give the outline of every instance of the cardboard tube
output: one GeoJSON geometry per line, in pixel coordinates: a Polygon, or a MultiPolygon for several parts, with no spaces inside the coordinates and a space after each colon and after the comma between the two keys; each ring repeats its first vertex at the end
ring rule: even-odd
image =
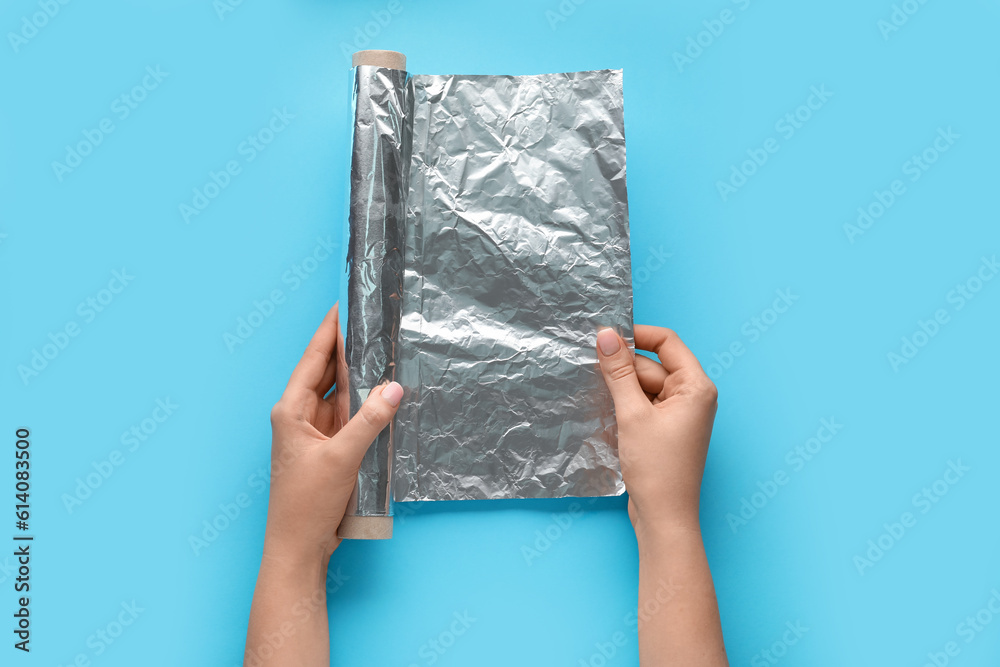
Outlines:
{"type": "Polygon", "coordinates": [[[338,528],[337,535],[343,539],[391,539],[393,531],[393,516],[372,516],[346,515],[338,528]]]}
{"type": "Polygon", "coordinates": [[[406,58],[404,54],[398,52],[386,50],[366,50],[355,52],[352,57],[352,66],[357,67],[357,66],[366,65],[391,69],[402,70],[406,70],[406,58]]]}

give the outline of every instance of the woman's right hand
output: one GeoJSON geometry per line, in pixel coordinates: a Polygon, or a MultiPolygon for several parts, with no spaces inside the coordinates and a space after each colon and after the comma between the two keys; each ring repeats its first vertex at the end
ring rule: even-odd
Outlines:
{"type": "Polygon", "coordinates": [[[629,495],[628,513],[638,536],[657,527],[679,527],[697,530],[700,487],[717,405],[717,390],[693,354],[670,329],[636,324],[634,331],[636,348],[656,353],[660,363],[642,355],[634,355],[622,339],[611,328],[600,331],[597,338],[600,366],[614,401],[619,431],[619,458],[624,482],[629,495]]]}

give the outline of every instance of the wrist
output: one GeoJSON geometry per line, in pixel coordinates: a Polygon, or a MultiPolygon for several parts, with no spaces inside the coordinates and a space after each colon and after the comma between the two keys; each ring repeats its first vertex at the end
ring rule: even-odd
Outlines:
{"type": "Polygon", "coordinates": [[[262,567],[283,576],[300,579],[306,581],[325,580],[330,555],[324,549],[317,547],[309,547],[267,536],[264,543],[262,567]]]}
{"type": "Polygon", "coordinates": [[[703,549],[703,541],[700,529],[697,525],[665,523],[639,524],[635,527],[636,539],[640,564],[657,562],[661,558],[674,559],[681,554],[703,549]]]}
{"type": "Polygon", "coordinates": [[[700,536],[700,524],[697,506],[680,510],[651,512],[645,511],[638,505],[632,505],[630,509],[629,516],[638,540],[655,539],[686,534],[692,534],[700,536]]]}

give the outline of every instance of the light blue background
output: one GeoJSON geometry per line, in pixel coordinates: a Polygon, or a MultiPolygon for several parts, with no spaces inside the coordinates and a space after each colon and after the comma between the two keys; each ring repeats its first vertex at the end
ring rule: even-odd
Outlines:
{"type": "MultiPolygon", "coordinates": [[[[636,321],[674,327],[707,365],[738,341],[746,353],[713,371],[722,396],[702,493],[702,522],[732,665],[768,664],[753,656],[781,639],[787,621],[809,628],[780,665],[925,665],[928,655],[957,640],[959,666],[996,664],[1000,618],[965,643],[955,626],[985,606],[1000,579],[997,498],[998,313],[1000,281],[991,281],[959,311],[947,295],[1000,249],[996,210],[998,19],[996,0],[930,1],[885,40],[877,24],[893,14],[892,1],[608,2],[400,2],[402,7],[367,45],[404,51],[415,73],[523,73],[624,68],[636,321]],[[908,187],[887,213],[852,245],[842,228],[897,177],[908,187]],[[769,137],[779,138],[780,150],[724,203],[715,185],[769,137]],[[894,371],[886,357],[941,307],[951,319],[910,362],[894,371]],[[907,510],[918,522],[863,576],[852,560],[907,510]],[[916,183],[903,174],[903,165],[948,126],[961,137],[916,183]],[[725,518],[780,469],[790,480],[736,533],[725,518]],[[782,139],[774,124],[823,84],[834,94],[791,139],[782,139]],[[958,460],[971,469],[924,515],[911,499],[958,460]],[[727,7],[735,20],[680,72],[673,58],[727,7]],[[799,298],[756,342],[740,331],[786,288],[799,298]],[[784,457],[814,435],[825,417],[844,426],[799,472],[784,457]]],[[[349,124],[347,50],[387,1],[247,0],[220,19],[210,0],[69,2],[19,50],[0,44],[0,268],[3,288],[0,536],[13,532],[13,429],[27,425],[33,433],[33,652],[27,657],[11,649],[12,578],[0,569],[2,664],[64,665],[82,652],[97,665],[239,665],[263,534],[267,498],[249,478],[269,461],[269,411],[311,334],[338,292],[339,264],[328,260],[295,291],[281,277],[314,250],[317,237],[337,236],[345,209],[349,124]],[[167,397],[181,407],[71,514],[61,500],[120,444],[120,436],[167,397]],[[243,170],[204,212],[185,224],[177,208],[232,158],[243,170]],[[107,116],[116,129],[60,183],[50,164],[107,116]],[[16,369],[71,319],[82,330],[37,377],[24,384],[16,369]],[[232,353],[222,336],[275,288],[288,299],[232,353]],[[253,502],[196,557],[188,540],[242,492],[253,502]],[[267,124],[275,107],[296,117],[252,163],[238,153],[240,142],[267,124]],[[145,610],[100,657],[87,641],[133,599],[145,610]],[[147,65],[169,76],[123,121],[111,110],[112,101],[140,83],[147,65]],[[76,309],[124,267],[135,279],[90,323],[76,309]]],[[[636,604],[636,548],[621,498],[594,502],[565,529],[553,529],[569,501],[421,506],[398,522],[392,542],[345,543],[333,559],[345,580],[330,597],[334,665],[430,665],[421,647],[447,629],[455,611],[477,619],[437,665],[597,665],[595,642],[607,642],[636,604]],[[559,536],[529,565],[522,550],[547,530],[559,536]]],[[[10,0],[0,10],[4,36],[39,8],[33,0],[10,0]]],[[[608,665],[637,663],[634,633],[608,665]]]]}

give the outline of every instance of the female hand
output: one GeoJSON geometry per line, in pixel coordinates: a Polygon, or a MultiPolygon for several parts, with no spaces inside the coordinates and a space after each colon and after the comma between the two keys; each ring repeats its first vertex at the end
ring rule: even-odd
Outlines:
{"type": "Polygon", "coordinates": [[[700,487],[717,404],[717,390],[688,348],[668,329],[640,325],[635,327],[635,347],[656,353],[661,363],[631,352],[614,330],[604,330],[598,333],[598,355],[603,374],[613,396],[619,429],[619,452],[622,474],[629,496],[629,515],[635,529],[639,558],[638,625],[640,665],[683,665],[687,667],[724,667],[728,665],[716,597],[700,531],[698,512],[700,487]]]}
{"type": "Polygon", "coordinates": [[[329,665],[329,630],[326,601],[326,576],[330,556],[340,542],[336,535],[354,488],[362,458],[374,439],[391,422],[403,393],[398,383],[375,387],[357,414],[348,422],[347,370],[336,304],[327,314],[292,375],[284,393],[272,411],[272,472],[264,551],[252,605],[244,661],[248,667],[312,666],[329,665]]]}
{"type": "Polygon", "coordinates": [[[614,330],[606,329],[598,333],[598,356],[603,373],[614,400],[619,432],[619,452],[622,474],[629,497],[629,516],[638,533],[647,527],[662,523],[697,529],[700,486],[717,404],[717,390],[694,356],[672,330],[636,324],[634,331],[636,348],[657,353],[660,364],[642,355],[634,355],[614,330]]]}
{"type": "Polygon", "coordinates": [[[374,388],[356,416],[348,422],[349,401],[346,382],[348,375],[342,334],[339,326],[338,309],[335,305],[327,314],[293,373],[284,393],[272,410],[272,476],[265,543],[265,558],[302,559],[327,558],[340,543],[336,533],[354,488],[362,458],[374,439],[391,422],[403,393],[400,385],[394,382],[374,388]]]}

